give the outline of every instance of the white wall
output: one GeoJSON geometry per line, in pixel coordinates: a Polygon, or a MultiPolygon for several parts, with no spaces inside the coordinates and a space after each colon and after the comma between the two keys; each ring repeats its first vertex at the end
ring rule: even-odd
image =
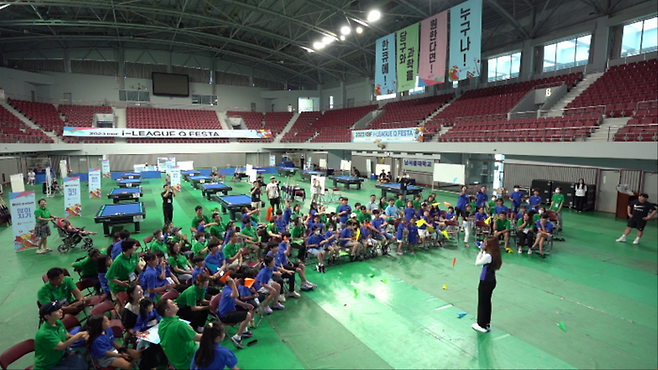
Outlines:
{"type": "Polygon", "coordinates": [[[273,91],[261,91],[260,94],[261,98],[265,101],[264,104],[266,105],[262,111],[267,112],[272,112],[272,105],[274,105],[274,112],[284,112],[288,110],[288,105],[291,104],[295,112],[299,111],[298,100],[300,98],[320,98],[320,93],[316,90],[277,90],[273,91]]]}
{"type": "Polygon", "coordinates": [[[349,99],[354,99],[354,106],[360,106],[369,104],[371,98],[372,82],[373,81],[364,79],[363,81],[350,84],[345,86],[345,100],[346,104],[349,99]]]}

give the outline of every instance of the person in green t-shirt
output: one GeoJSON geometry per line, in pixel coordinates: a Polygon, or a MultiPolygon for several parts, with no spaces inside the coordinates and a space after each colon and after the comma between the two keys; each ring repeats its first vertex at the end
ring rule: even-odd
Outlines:
{"type": "Polygon", "coordinates": [[[55,219],[55,217],[51,215],[50,211],[46,208],[47,204],[46,200],[42,198],[38,202],[39,207],[34,212],[35,217],[36,221],[34,232],[34,236],[39,239],[36,254],[43,254],[49,252],[53,251],[47,247],[47,239],[51,234],[49,222],[55,219]]]}
{"type": "Polygon", "coordinates": [[[64,354],[68,347],[79,340],[86,340],[90,337],[87,331],[81,330],[75,335],[69,335],[61,320],[64,314],[58,302],[47,302],[40,307],[39,312],[40,317],[44,322],[37,332],[34,342],[34,370],[47,370],[57,367],[58,369],[87,370],[88,366],[84,358],[78,354],[70,354],[64,358],[64,354]]]}
{"type": "Polygon", "coordinates": [[[303,216],[302,212],[301,211],[301,207],[299,204],[295,204],[293,207],[291,219],[302,218],[303,216]]]}
{"type": "Polygon", "coordinates": [[[415,195],[414,199],[412,202],[414,209],[416,209],[416,211],[419,211],[422,203],[421,200],[421,196],[422,195],[419,194],[415,195]]]}
{"type": "Polygon", "coordinates": [[[529,212],[525,212],[522,217],[518,220],[517,225],[518,247],[518,254],[523,252],[522,248],[524,247],[530,248],[534,242],[535,237],[534,228],[533,230],[534,223],[532,219],[529,212]]]}
{"type": "Polygon", "coordinates": [[[70,276],[65,276],[62,268],[55,267],[48,270],[47,274],[48,280],[45,284],[40,287],[37,293],[38,302],[42,305],[52,301],[58,301],[63,312],[67,314],[76,314],[83,310],[85,306],[89,304],[91,299],[90,297],[85,297],[75,284],[73,280],[70,276]]]}
{"type": "MultiPolygon", "coordinates": [[[[205,234],[202,232],[197,232],[195,235],[194,240],[192,246],[192,255],[200,255],[204,256],[204,257],[208,255],[208,250],[207,246],[208,242],[206,239],[205,234]]],[[[219,239],[217,240],[223,240],[221,239],[217,238],[219,239]]]]}
{"type": "Polygon", "coordinates": [[[74,269],[80,272],[81,278],[91,279],[96,284],[98,284],[98,266],[97,262],[101,254],[99,250],[95,248],[91,248],[88,252],[87,256],[79,260],[77,260],[73,263],[71,265],[74,269]]]}
{"type": "Polygon", "coordinates": [[[504,239],[505,245],[504,243],[504,247],[507,251],[509,248],[509,244],[511,225],[506,213],[505,212],[501,212],[495,222],[494,237],[499,239],[504,239]]]}
{"type": "Polygon", "coordinates": [[[367,210],[365,206],[361,206],[359,210],[360,212],[357,213],[357,221],[361,224],[364,220],[368,225],[370,223],[372,219],[372,215],[371,214],[367,212],[367,210]]]}
{"type": "Polygon", "coordinates": [[[398,209],[402,210],[405,208],[406,204],[405,199],[404,201],[404,196],[401,192],[399,195],[398,193],[398,198],[395,202],[394,204],[398,209]]]}
{"type": "Polygon", "coordinates": [[[193,269],[191,264],[189,260],[180,250],[180,243],[172,242],[168,244],[169,256],[168,261],[169,265],[178,278],[181,283],[185,284],[192,276],[191,274],[193,269]]]}
{"type": "Polygon", "coordinates": [[[296,218],[293,222],[293,226],[290,230],[290,235],[291,239],[290,242],[293,248],[297,249],[304,244],[305,236],[306,232],[306,228],[303,223],[301,218],[296,218]]]}
{"type": "Polygon", "coordinates": [[[212,214],[212,222],[205,227],[205,231],[209,236],[217,238],[219,240],[223,240],[223,234],[225,230],[225,225],[222,224],[221,217],[217,211],[212,214]]]}
{"type": "Polygon", "coordinates": [[[227,244],[226,243],[222,249],[222,252],[225,260],[228,267],[237,266],[241,264],[242,260],[242,254],[240,250],[239,235],[233,230],[229,235],[229,240],[227,244]]]}
{"type": "Polygon", "coordinates": [[[546,209],[543,205],[541,206],[540,206],[537,212],[533,214],[533,223],[535,223],[540,220],[541,216],[541,215],[546,213],[546,209]]]}
{"type": "Polygon", "coordinates": [[[151,253],[155,253],[160,251],[166,254],[168,252],[166,242],[165,244],[164,236],[161,229],[158,229],[153,232],[153,237],[147,248],[151,253]]]}
{"type": "Polygon", "coordinates": [[[121,242],[122,252],[114,261],[106,273],[106,277],[108,281],[108,285],[112,294],[112,299],[116,301],[116,293],[127,290],[127,287],[133,282],[137,280],[136,271],[141,273],[141,269],[138,264],[139,263],[139,259],[135,252],[137,241],[131,238],[129,238],[121,242]]]}
{"type": "Polygon", "coordinates": [[[556,186],[555,192],[551,199],[551,203],[549,209],[556,212],[558,219],[558,230],[562,230],[563,226],[563,220],[561,211],[564,204],[565,198],[563,194],[561,194],[561,188],[556,186]]]}
{"type": "Polygon", "coordinates": [[[199,342],[202,335],[196,332],[191,326],[180,320],[177,314],[179,310],[177,303],[169,299],[162,299],[155,305],[155,310],[162,318],[159,324],[158,333],[161,341],[160,343],[167,358],[176,369],[189,369],[191,365],[197,346],[195,342],[199,342]]]}
{"type": "Polygon", "coordinates": [[[260,260],[261,252],[261,244],[258,237],[256,230],[251,224],[245,224],[245,225],[238,234],[238,236],[243,238],[246,248],[255,252],[257,260],[260,260]]]}
{"type": "Polygon", "coordinates": [[[193,218],[191,222],[190,230],[192,233],[196,233],[198,229],[199,224],[202,222],[206,225],[211,224],[212,222],[211,218],[203,214],[203,206],[199,205],[195,207],[195,210],[196,214],[193,218]]]}
{"type": "Polygon", "coordinates": [[[492,195],[491,200],[487,202],[487,213],[489,214],[493,214],[493,211],[496,205],[497,197],[496,195],[492,195]]]}

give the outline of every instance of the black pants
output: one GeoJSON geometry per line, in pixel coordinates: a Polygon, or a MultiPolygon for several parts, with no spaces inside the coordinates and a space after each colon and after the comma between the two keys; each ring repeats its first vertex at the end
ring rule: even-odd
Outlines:
{"type": "Polygon", "coordinates": [[[295,274],[290,274],[286,273],[279,276],[274,275],[273,277],[273,281],[277,282],[281,287],[280,292],[282,295],[284,292],[284,279],[287,279],[288,283],[289,291],[294,291],[295,285],[295,274]]]}
{"type": "Polygon", "coordinates": [[[307,247],[303,244],[291,244],[292,249],[296,249],[298,251],[297,256],[298,260],[301,262],[305,262],[307,253],[307,247]]]}
{"type": "Polygon", "coordinates": [[[529,230],[527,234],[522,231],[523,230],[518,230],[517,233],[519,242],[518,247],[522,247],[524,246],[531,247],[534,242],[535,237],[535,233],[529,230]]]}
{"type": "Polygon", "coordinates": [[[173,222],[173,206],[171,205],[166,205],[162,207],[164,208],[163,209],[164,222],[165,224],[168,222],[173,222]]]}
{"type": "Polygon", "coordinates": [[[483,328],[487,328],[490,326],[492,306],[491,301],[492,294],[496,286],[496,281],[494,280],[490,282],[480,280],[478,291],[478,307],[477,322],[479,326],[483,328]]]}
{"type": "Polygon", "coordinates": [[[190,321],[190,325],[195,331],[199,327],[204,327],[205,325],[209,310],[193,311],[190,306],[185,306],[179,310],[178,314],[179,318],[190,321]]]}
{"type": "Polygon", "coordinates": [[[586,197],[584,196],[575,196],[575,207],[576,211],[582,212],[584,209],[586,201],[586,197]]]}

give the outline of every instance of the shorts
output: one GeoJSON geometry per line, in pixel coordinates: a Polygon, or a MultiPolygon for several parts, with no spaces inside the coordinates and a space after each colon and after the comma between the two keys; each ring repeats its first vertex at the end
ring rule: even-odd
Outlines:
{"type": "Polygon", "coordinates": [[[420,239],[421,238],[427,238],[429,235],[429,233],[427,229],[419,229],[418,231],[420,239]]]}
{"type": "Polygon", "coordinates": [[[261,208],[261,203],[260,201],[254,202],[252,200],[251,205],[251,207],[255,209],[257,209],[261,208]]]}
{"type": "Polygon", "coordinates": [[[643,231],[647,223],[647,221],[642,219],[638,220],[631,218],[628,222],[627,227],[636,229],[639,231],[643,231]]]}
{"type": "Polygon", "coordinates": [[[46,238],[50,236],[51,234],[50,228],[48,223],[46,222],[36,222],[35,227],[34,234],[36,238],[46,238]]]}
{"type": "Polygon", "coordinates": [[[277,198],[273,198],[269,199],[270,205],[272,206],[281,204],[280,203],[280,197],[275,197],[277,198]]]}
{"type": "Polygon", "coordinates": [[[236,311],[229,312],[229,313],[220,318],[221,323],[231,324],[235,324],[240,323],[246,320],[248,312],[243,310],[237,310],[241,307],[237,307],[236,306],[236,311]]]}
{"type": "Polygon", "coordinates": [[[309,250],[308,248],[308,253],[309,253],[316,257],[322,252],[324,252],[324,249],[320,248],[310,248],[309,250]]]}
{"type": "MultiPolygon", "coordinates": [[[[105,355],[101,358],[96,360],[100,366],[100,367],[105,368],[106,368],[110,367],[113,361],[117,359],[119,359],[119,357],[114,357],[105,355]]],[[[117,353],[119,352],[115,349],[114,349],[110,352],[114,352],[117,353]]]]}
{"type": "Polygon", "coordinates": [[[379,241],[386,239],[386,240],[390,240],[394,237],[392,235],[387,232],[383,232],[380,234],[376,234],[374,239],[379,240],[381,240],[379,241]]]}

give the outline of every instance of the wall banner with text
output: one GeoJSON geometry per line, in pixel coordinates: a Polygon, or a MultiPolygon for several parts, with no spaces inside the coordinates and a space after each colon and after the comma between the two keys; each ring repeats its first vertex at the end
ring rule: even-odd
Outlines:
{"type": "Polygon", "coordinates": [[[482,26],[482,0],[469,0],[450,9],[450,43],[449,68],[448,76],[450,81],[458,81],[478,76],[480,75],[481,42],[482,26]]]}

